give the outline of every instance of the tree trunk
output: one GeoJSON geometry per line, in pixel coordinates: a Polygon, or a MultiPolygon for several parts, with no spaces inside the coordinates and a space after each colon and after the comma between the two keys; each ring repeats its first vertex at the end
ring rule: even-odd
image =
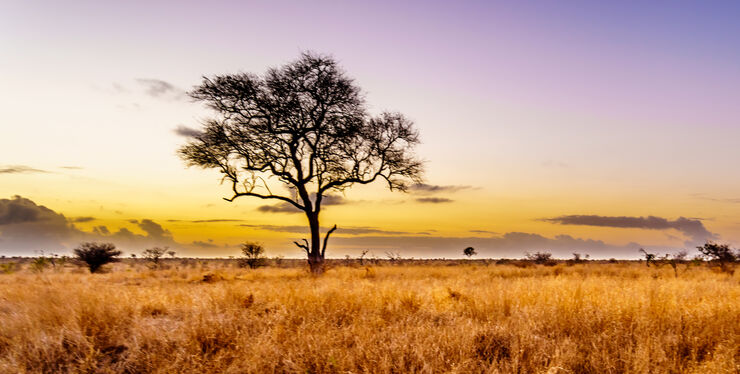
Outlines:
{"type": "Polygon", "coordinates": [[[319,221],[317,212],[311,212],[307,213],[311,234],[310,247],[310,251],[308,255],[308,262],[310,269],[313,274],[319,274],[323,273],[324,267],[324,256],[321,249],[321,242],[319,221]]]}

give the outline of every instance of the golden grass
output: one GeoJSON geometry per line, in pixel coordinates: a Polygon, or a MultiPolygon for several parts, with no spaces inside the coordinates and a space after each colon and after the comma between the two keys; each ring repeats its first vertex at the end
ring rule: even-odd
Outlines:
{"type": "Polygon", "coordinates": [[[32,273],[26,270],[12,274],[0,274],[0,373],[31,372],[204,372],[399,373],[403,372],[580,373],[740,373],[740,277],[721,274],[704,267],[682,268],[677,279],[670,268],[649,269],[639,264],[587,264],[521,268],[507,265],[336,267],[320,277],[312,277],[301,269],[262,268],[257,270],[188,268],[152,271],[138,265],[117,264],[111,273],[91,275],[78,271],[32,273]],[[206,273],[213,274],[209,282],[202,282],[206,273]]]}

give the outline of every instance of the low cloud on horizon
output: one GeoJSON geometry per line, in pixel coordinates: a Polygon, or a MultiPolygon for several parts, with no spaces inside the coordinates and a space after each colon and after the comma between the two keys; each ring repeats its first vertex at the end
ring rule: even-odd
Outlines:
{"type": "Polygon", "coordinates": [[[132,220],[128,221],[144,232],[144,234],[137,234],[125,227],[112,232],[107,226],[101,225],[95,226],[91,232],[81,230],[73,223],[94,221],[95,217],[83,217],[67,218],[62,214],[21,196],[15,196],[10,199],[0,199],[0,253],[8,255],[32,255],[41,250],[48,252],[69,250],[84,241],[108,241],[113,242],[120,248],[126,250],[140,251],[149,246],[166,246],[177,247],[182,245],[175,241],[169,231],[151,219],[132,220]]]}
{"type": "MultiPolygon", "coordinates": [[[[421,258],[460,257],[464,247],[473,246],[481,258],[522,257],[525,252],[547,251],[560,258],[570,257],[572,252],[587,253],[594,258],[637,258],[641,244],[612,245],[599,240],[560,235],[549,237],[534,233],[514,232],[499,234],[485,230],[471,230],[474,236],[456,237],[431,235],[429,230],[422,232],[398,231],[374,227],[340,225],[330,242],[330,256],[342,256],[346,254],[357,254],[366,249],[382,256],[386,251],[397,252],[403,256],[421,258]]],[[[110,241],[123,250],[137,252],[152,246],[168,246],[182,255],[221,256],[233,254],[232,248],[209,239],[178,242],[169,230],[151,219],[130,219],[125,222],[144,233],[139,235],[125,226],[114,231],[103,225],[97,225],[90,231],[83,231],[75,226],[74,222],[89,222],[96,219],[91,216],[69,218],[19,195],[9,199],[0,199],[0,253],[4,255],[33,255],[40,251],[67,251],[84,241],[110,241]]],[[[649,225],[655,229],[675,228],[696,236],[711,235],[698,220],[683,218],[671,221],[655,217],[560,216],[548,220],[563,224],[589,224],[595,226],[637,227],[644,228],[649,225]]],[[[292,241],[307,236],[308,228],[302,225],[271,225],[241,224],[234,226],[257,230],[264,230],[296,235],[273,240],[271,250],[301,256],[292,246],[292,241]]],[[[193,223],[216,222],[238,222],[233,219],[204,219],[180,221],[193,223]]],[[[659,246],[643,246],[658,251],[679,249],[659,246]]]]}
{"type": "Polygon", "coordinates": [[[582,215],[565,215],[557,217],[540,219],[541,221],[564,225],[576,225],[621,228],[634,228],[652,230],[663,230],[674,229],[680,232],[689,238],[685,243],[687,245],[697,245],[702,244],[707,240],[718,239],[718,235],[707,230],[700,219],[681,217],[674,220],[654,216],[642,217],[616,216],[582,215]]]}

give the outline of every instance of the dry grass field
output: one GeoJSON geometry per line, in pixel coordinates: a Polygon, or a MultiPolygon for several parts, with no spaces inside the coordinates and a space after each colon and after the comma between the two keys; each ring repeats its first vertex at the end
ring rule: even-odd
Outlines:
{"type": "Polygon", "coordinates": [[[428,265],[336,266],[318,278],[299,268],[238,269],[224,262],[182,266],[173,260],[169,269],[152,271],[142,264],[118,263],[107,274],[91,274],[76,268],[33,272],[27,268],[10,274],[0,274],[0,372],[221,373],[407,373],[740,373],[740,276],[720,273],[704,266],[680,267],[677,278],[670,267],[648,268],[642,263],[594,263],[523,267],[489,264],[428,265]]]}

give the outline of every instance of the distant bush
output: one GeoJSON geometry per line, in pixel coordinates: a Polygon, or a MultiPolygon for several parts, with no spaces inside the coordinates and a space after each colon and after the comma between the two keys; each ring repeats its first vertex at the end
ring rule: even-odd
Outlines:
{"type": "Polygon", "coordinates": [[[109,263],[121,261],[117,257],[121,255],[121,251],[115,249],[115,245],[111,243],[104,243],[86,242],[74,249],[74,253],[78,261],[85,263],[89,269],[91,273],[99,272],[102,266],[109,263]]]}
{"type": "Polygon", "coordinates": [[[646,261],[646,266],[649,267],[651,263],[655,263],[655,260],[657,256],[655,254],[647,252],[645,249],[641,248],[638,251],[643,253],[646,261]]]}
{"type": "Polygon", "coordinates": [[[17,266],[15,262],[8,262],[4,263],[0,263],[0,272],[4,274],[10,274],[16,271],[17,266]]]}
{"type": "Polygon", "coordinates": [[[569,266],[586,262],[590,256],[587,253],[584,258],[580,253],[573,252],[575,253],[572,253],[573,257],[573,258],[566,261],[566,264],[569,266]]]}
{"type": "Polygon", "coordinates": [[[468,247],[463,250],[463,254],[469,258],[477,254],[477,253],[473,247],[468,247]]]}
{"type": "Polygon", "coordinates": [[[56,254],[52,254],[48,259],[54,269],[57,269],[57,265],[60,268],[64,268],[68,261],[69,261],[69,257],[65,255],[66,256],[61,256],[61,257],[56,254]]]}
{"type": "Polygon", "coordinates": [[[272,258],[273,264],[276,267],[282,267],[284,258],[283,256],[276,256],[272,258]]]}
{"type": "Polygon", "coordinates": [[[41,273],[42,272],[51,265],[49,259],[44,256],[40,256],[40,257],[35,258],[31,261],[30,268],[33,272],[41,273]]]}
{"type": "Polygon", "coordinates": [[[248,267],[254,269],[265,265],[266,259],[264,255],[265,250],[261,243],[254,242],[246,242],[241,245],[241,251],[244,257],[239,259],[238,263],[240,267],[248,267]]]}
{"type": "Polygon", "coordinates": [[[361,266],[364,265],[365,258],[369,251],[370,250],[362,250],[360,256],[357,258],[359,263],[361,266]]]}
{"type": "Polygon", "coordinates": [[[548,252],[538,252],[532,253],[526,253],[526,259],[536,264],[540,264],[550,266],[554,266],[557,262],[552,258],[552,254],[548,252]]]}
{"type": "Polygon", "coordinates": [[[159,267],[160,263],[160,259],[167,253],[168,248],[166,247],[163,248],[159,247],[154,247],[146,249],[142,252],[142,257],[151,263],[153,267],[159,267]]]}
{"type": "Polygon", "coordinates": [[[655,260],[656,265],[670,265],[674,271],[675,277],[678,277],[678,264],[687,264],[688,269],[688,262],[686,259],[688,255],[687,251],[683,250],[672,255],[670,254],[665,254],[664,256],[660,257],[655,260]]]}

